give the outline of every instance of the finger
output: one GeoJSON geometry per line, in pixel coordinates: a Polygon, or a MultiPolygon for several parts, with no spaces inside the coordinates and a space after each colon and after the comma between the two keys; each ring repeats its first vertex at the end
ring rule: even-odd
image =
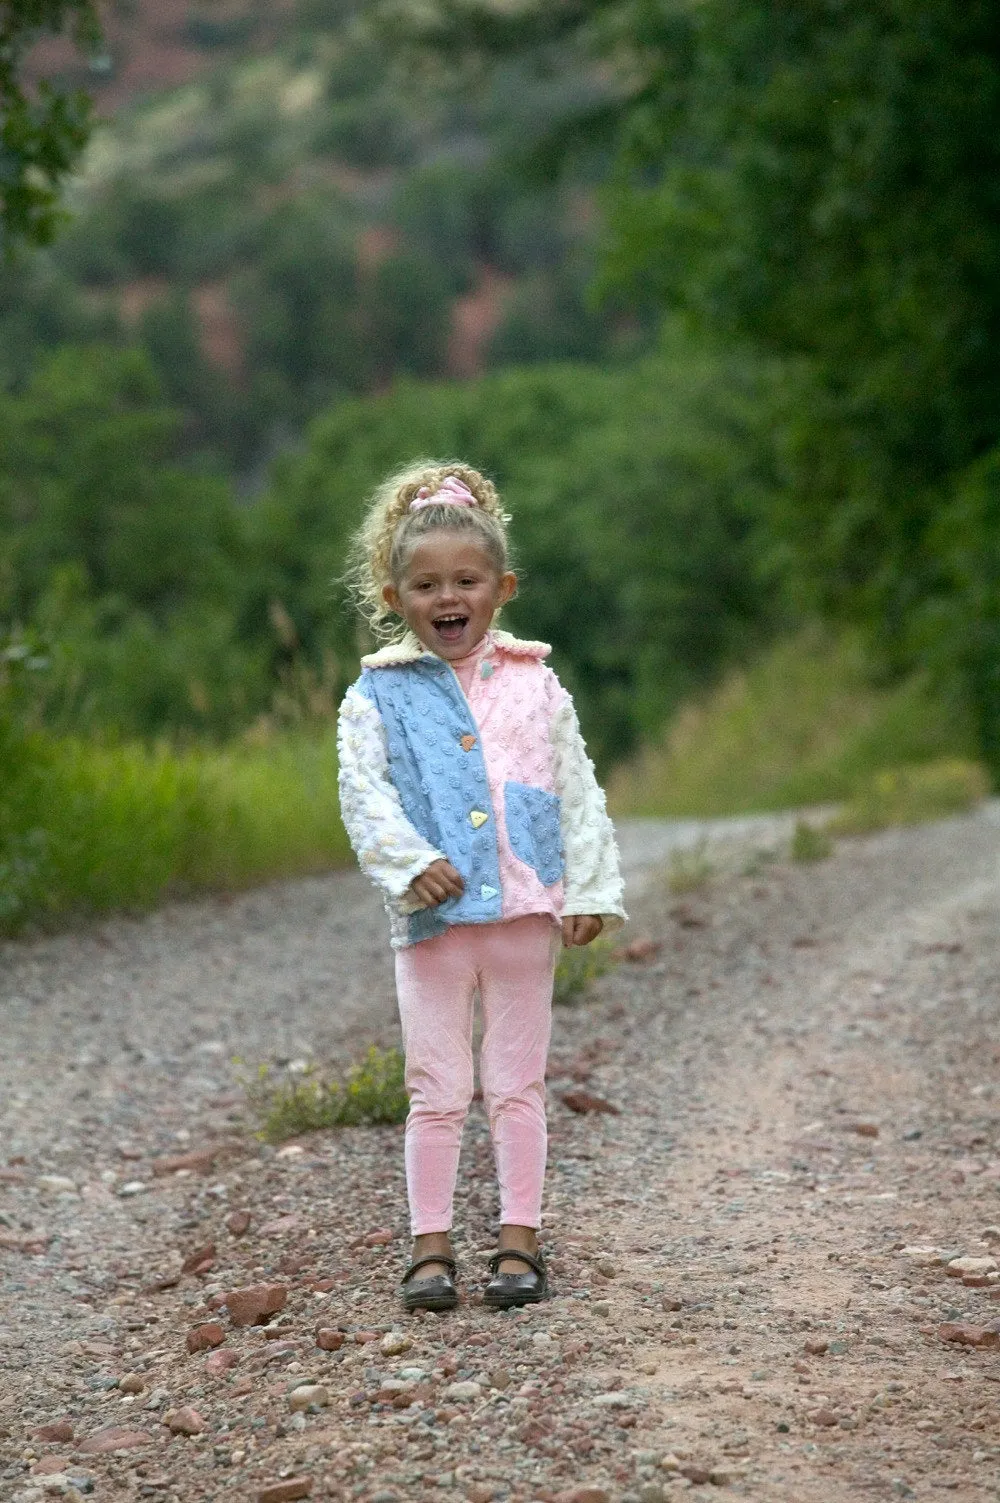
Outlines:
{"type": "Polygon", "coordinates": [[[574,942],[574,919],[568,916],[563,918],[561,922],[562,938],[562,943],[564,948],[569,948],[573,946],[574,942]]]}

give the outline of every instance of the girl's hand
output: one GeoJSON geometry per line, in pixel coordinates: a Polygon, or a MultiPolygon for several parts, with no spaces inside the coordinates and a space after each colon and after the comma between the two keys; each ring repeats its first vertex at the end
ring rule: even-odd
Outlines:
{"type": "Polygon", "coordinates": [[[464,883],[461,875],[451,863],[443,859],[439,859],[431,864],[421,875],[414,879],[408,891],[426,907],[436,907],[451,897],[460,897],[464,891],[464,883]]]}
{"type": "Polygon", "coordinates": [[[573,915],[563,917],[561,925],[563,947],[586,946],[598,936],[603,928],[603,919],[596,915],[573,915]]]}

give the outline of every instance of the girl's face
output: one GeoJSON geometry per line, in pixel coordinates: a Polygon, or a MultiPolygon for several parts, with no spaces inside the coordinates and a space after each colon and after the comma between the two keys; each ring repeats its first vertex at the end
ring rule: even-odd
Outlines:
{"type": "Polygon", "coordinates": [[[446,661],[456,661],[472,651],[489,629],[495,613],[516,591],[516,576],[510,572],[498,575],[484,548],[467,534],[440,530],[427,535],[412,552],[401,579],[384,587],[383,597],[392,610],[399,614],[424,646],[446,661]]]}

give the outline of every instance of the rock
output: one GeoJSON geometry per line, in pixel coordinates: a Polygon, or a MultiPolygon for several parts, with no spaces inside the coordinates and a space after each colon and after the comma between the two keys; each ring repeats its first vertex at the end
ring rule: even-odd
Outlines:
{"type": "Polygon", "coordinates": [[[72,1465],[72,1459],[64,1454],[47,1456],[32,1464],[31,1471],[31,1476],[49,1476],[66,1472],[72,1465]]]}
{"type": "Polygon", "coordinates": [[[638,1490],[639,1503],[665,1503],[667,1495],[662,1484],[657,1482],[649,1482],[640,1486],[638,1490]]]}
{"type": "Polygon", "coordinates": [[[989,1243],[1000,1243],[1000,1226],[994,1225],[990,1225],[982,1229],[980,1236],[983,1241],[989,1243]]]}
{"type": "Polygon", "coordinates": [[[617,1269],[614,1263],[608,1259],[600,1259],[596,1265],[596,1269],[604,1278],[611,1279],[615,1278],[617,1274],[617,1269]]]}
{"type": "Polygon", "coordinates": [[[191,1150],[182,1154],[158,1158],[152,1162],[152,1171],[155,1176],[160,1177],[174,1174],[181,1170],[208,1173],[213,1166],[217,1150],[210,1148],[196,1150],[191,1150]]]}
{"type": "Polygon", "coordinates": [[[470,1380],[462,1380],[450,1384],[444,1389],[443,1398],[448,1401],[461,1402],[469,1402],[478,1399],[482,1393],[481,1385],[477,1382],[470,1380]]]}
{"type": "Polygon", "coordinates": [[[123,1376],[119,1383],[119,1392],[134,1395],[143,1392],[146,1387],[146,1381],[142,1375],[137,1373],[130,1373],[123,1376]]]}
{"type": "Polygon", "coordinates": [[[662,1298],[661,1303],[661,1308],[666,1312],[674,1312],[679,1311],[682,1307],[682,1301],[674,1296],[668,1295],[662,1298]]]}
{"type": "Polygon", "coordinates": [[[73,1423],[67,1419],[62,1419],[39,1427],[31,1432],[33,1439],[47,1443],[63,1443],[72,1441],[74,1437],[73,1423]]]}
{"type": "Polygon", "coordinates": [[[145,1181],[138,1180],[134,1180],[122,1184],[117,1190],[117,1196],[124,1198],[130,1198],[147,1192],[149,1187],[145,1181]]]}
{"type": "Polygon", "coordinates": [[[380,1351],[387,1356],[395,1356],[404,1354],[412,1349],[413,1343],[411,1338],[402,1332],[393,1331],[386,1334],[380,1343],[380,1351]]]}
{"type": "Polygon", "coordinates": [[[567,1092],[562,1095],[561,1100],[570,1110],[577,1114],[604,1113],[619,1115],[621,1110],[605,1099],[581,1089],[567,1092]]]}
{"type": "Polygon", "coordinates": [[[880,1129],[878,1124],[872,1121],[859,1121],[852,1124],[851,1128],[857,1135],[868,1138],[878,1138],[880,1129]]]}
{"type": "Polygon", "coordinates": [[[635,963],[646,962],[659,954],[662,948],[662,943],[647,937],[634,939],[620,949],[619,954],[623,959],[635,963]]]}
{"type": "Polygon", "coordinates": [[[332,1351],[337,1351],[343,1346],[346,1339],[346,1333],[335,1328],[321,1327],[316,1329],[315,1338],[317,1347],[323,1350],[332,1351]]]}
{"type": "Polygon", "coordinates": [[[183,1406],[176,1409],[168,1409],[163,1417],[163,1422],[173,1434],[192,1436],[202,1433],[206,1427],[206,1422],[199,1412],[191,1406],[183,1406]]]}
{"type": "Polygon", "coordinates": [[[679,1470],[681,1475],[694,1485],[703,1485],[709,1483],[711,1474],[708,1469],[695,1465],[685,1463],[680,1466],[679,1470]]]}
{"type": "Polygon", "coordinates": [[[204,1322],[189,1330],[186,1337],[187,1352],[192,1354],[219,1346],[225,1341],[225,1332],[222,1326],[216,1322],[204,1322]]]}
{"type": "Polygon", "coordinates": [[[148,1432],[112,1426],[97,1432],[82,1442],[79,1447],[80,1452],[86,1454],[104,1454],[150,1444],[153,1438],[148,1432]]]}
{"type": "Polygon", "coordinates": [[[937,1335],[944,1341],[980,1348],[1000,1348],[1000,1332],[981,1326],[964,1323],[944,1323],[937,1327],[937,1335]]]}
{"type": "Polygon", "coordinates": [[[489,1380],[491,1387],[500,1391],[504,1391],[511,1384],[511,1375],[505,1368],[498,1368],[489,1375],[489,1380]]]}
{"type": "Polygon", "coordinates": [[[942,1266],[946,1260],[942,1249],[937,1247],[921,1245],[910,1245],[901,1249],[901,1256],[906,1257],[918,1267],[931,1267],[942,1266]]]}
{"type": "Polygon", "coordinates": [[[207,1271],[214,1263],[217,1249],[215,1243],[211,1242],[195,1250],[186,1257],[181,1266],[181,1274],[193,1274],[207,1271]]]}
{"type": "Polygon", "coordinates": [[[238,1365],[240,1361],[239,1355],[230,1349],[211,1351],[205,1360],[205,1372],[212,1377],[219,1377],[230,1371],[238,1365]]]}
{"type": "Polygon", "coordinates": [[[804,1343],[804,1351],[811,1355],[823,1355],[828,1351],[829,1343],[825,1338],[813,1337],[807,1339],[804,1343]]]}
{"type": "Polygon", "coordinates": [[[305,1410],[313,1406],[324,1407],[330,1403],[329,1391],[324,1385],[318,1384],[305,1383],[298,1386],[288,1395],[288,1405],[293,1412],[305,1410]]]}
{"type": "Polygon", "coordinates": [[[231,1212],[227,1217],[225,1223],[228,1232],[235,1237],[240,1237],[246,1234],[250,1227],[252,1218],[249,1210],[242,1209],[231,1212]]]}
{"type": "Polygon", "coordinates": [[[225,1297],[225,1304],[232,1322],[236,1327],[267,1323],[271,1316],[283,1309],[287,1300],[287,1288],[279,1284],[260,1284],[229,1291],[225,1297]]]}
{"type": "Polygon", "coordinates": [[[304,1225],[301,1217],[294,1213],[288,1213],[265,1223],[259,1229],[259,1235],[268,1238],[275,1238],[283,1236],[290,1232],[298,1230],[304,1225]]]}
{"type": "Polygon", "coordinates": [[[946,1271],[949,1277],[960,1278],[966,1275],[985,1275],[998,1270],[998,1263],[996,1258],[989,1256],[983,1257],[955,1257],[948,1262],[946,1271]]]}
{"type": "Polygon", "coordinates": [[[300,1476],[277,1481],[266,1485],[257,1492],[257,1503],[293,1503],[310,1495],[312,1488],[312,1477],[300,1476]]]}
{"type": "Polygon", "coordinates": [[[496,1494],[495,1488],[488,1484],[472,1484],[468,1488],[466,1493],[467,1503],[491,1503],[496,1494]]]}
{"type": "Polygon", "coordinates": [[[68,1177],[52,1174],[40,1175],[36,1182],[37,1188],[50,1193],[76,1193],[78,1188],[76,1182],[68,1177]]]}
{"type": "Polygon", "coordinates": [[[387,1229],[376,1229],[366,1235],[363,1240],[365,1246],[371,1248],[390,1245],[394,1239],[394,1235],[392,1231],[387,1229]]]}
{"type": "Polygon", "coordinates": [[[610,1496],[607,1491],[598,1487],[584,1486],[575,1489],[567,1495],[566,1503],[611,1503],[610,1496]]]}
{"type": "Polygon", "coordinates": [[[832,1427],[837,1425],[838,1421],[837,1417],[830,1409],[823,1407],[809,1413],[808,1418],[816,1425],[822,1427],[832,1427]]]}

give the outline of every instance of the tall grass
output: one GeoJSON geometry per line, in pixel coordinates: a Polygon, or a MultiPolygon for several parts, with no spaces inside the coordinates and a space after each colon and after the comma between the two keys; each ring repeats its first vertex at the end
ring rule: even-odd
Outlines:
{"type": "Polygon", "coordinates": [[[53,738],[41,733],[13,736],[0,737],[0,930],[7,932],[80,914],[149,907],[168,895],[207,889],[236,889],[276,877],[322,870],[347,860],[350,850],[338,815],[336,750],[333,732],[276,734],[261,744],[181,749],[133,744],[103,745],[77,738],[53,738]]]}
{"type": "Polygon", "coordinates": [[[878,773],[901,765],[920,765],[947,758],[974,759],[974,739],[967,715],[949,694],[919,675],[888,687],[877,683],[859,642],[847,637],[834,642],[813,633],[778,644],[748,671],[732,674],[711,695],[679,712],[662,743],[650,747],[611,777],[609,791],[610,806],[617,815],[706,816],[786,808],[846,800],[878,773]]]}

